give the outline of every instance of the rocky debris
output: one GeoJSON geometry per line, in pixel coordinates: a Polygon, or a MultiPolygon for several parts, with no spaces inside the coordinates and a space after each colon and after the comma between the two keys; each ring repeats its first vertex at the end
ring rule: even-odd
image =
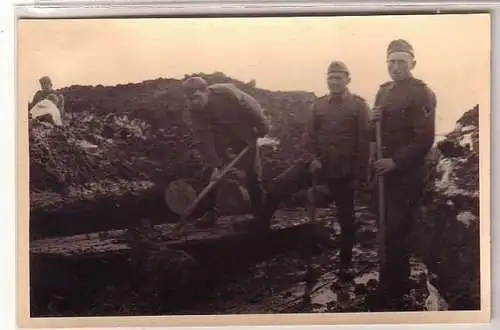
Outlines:
{"type": "Polygon", "coordinates": [[[441,293],[447,302],[451,310],[472,310],[480,308],[480,286],[479,201],[479,107],[477,106],[467,112],[458,120],[456,128],[437,144],[433,162],[436,166],[431,180],[433,184],[428,186],[420,220],[416,226],[416,231],[414,235],[417,254],[424,260],[431,273],[436,276],[435,283],[441,293]]]}

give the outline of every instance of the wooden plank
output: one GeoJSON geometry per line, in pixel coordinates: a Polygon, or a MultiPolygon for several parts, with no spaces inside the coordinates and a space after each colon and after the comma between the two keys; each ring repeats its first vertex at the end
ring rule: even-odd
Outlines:
{"type": "MultiPolygon", "coordinates": [[[[152,245],[167,248],[197,250],[204,246],[225,246],[238,245],[249,244],[259,238],[253,237],[243,230],[239,230],[240,225],[252,219],[249,215],[220,217],[217,226],[212,229],[203,229],[197,228],[192,224],[186,225],[187,239],[166,239],[172,232],[174,224],[165,224],[152,226],[159,237],[146,239],[152,245]]],[[[35,240],[30,243],[30,254],[43,254],[63,256],[113,254],[125,252],[131,248],[127,241],[128,230],[111,230],[100,232],[35,240]]],[[[311,224],[305,214],[305,210],[293,210],[295,211],[279,210],[273,220],[272,230],[269,234],[274,238],[281,237],[285,240],[289,240],[296,235],[296,239],[301,239],[301,235],[305,235],[307,231],[312,230],[318,224],[311,224]]],[[[319,224],[330,212],[326,209],[318,210],[319,224]]]]}

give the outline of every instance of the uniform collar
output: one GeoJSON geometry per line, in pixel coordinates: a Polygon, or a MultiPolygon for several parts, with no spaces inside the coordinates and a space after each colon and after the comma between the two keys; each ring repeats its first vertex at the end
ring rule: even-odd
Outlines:
{"type": "Polygon", "coordinates": [[[415,81],[415,79],[411,73],[408,77],[402,80],[398,81],[393,81],[394,85],[402,85],[410,83],[415,81]]]}
{"type": "Polygon", "coordinates": [[[329,93],[327,97],[328,102],[332,103],[330,102],[337,100],[341,102],[345,101],[345,100],[350,94],[350,92],[348,88],[346,88],[342,93],[338,94],[333,94],[329,93]]]}

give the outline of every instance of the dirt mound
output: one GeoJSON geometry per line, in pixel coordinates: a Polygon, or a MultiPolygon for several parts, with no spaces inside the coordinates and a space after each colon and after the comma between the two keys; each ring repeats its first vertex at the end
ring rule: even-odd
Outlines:
{"type": "MultiPolygon", "coordinates": [[[[180,88],[181,81],[172,79],[158,79],[141,83],[103,87],[73,86],[60,90],[65,95],[68,112],[72,114],[67,126],[60,129],[47,124],[33,123],[30,128],[30,153],[31,177],[30,188],[34,191],[59,191],[65,187],[106,179],[134,179],[169,182],[173,178],[189,176],[190,180],[202,171],[203,161],[197,151],[190,127],[189,118],[184,108],[184,102],[180,88]]],[[[282,141],[279,148],[263,148],[263,159],[271,170],[266,172],[266,177],[272,177],[292,159],[291,150],[296,152],[300,149],[299,140],[302,128],[301,119],[314,94],[298,92],[275,92],[258,89],[218,73],[210,75],[201,74],[211,83],[220,82],[232,82],[258,99],[266,110],[273,128],[270,136],[282,141]]]]}
{"type": "Polygon", "coordinates": [[[430,159],[430,163],[436,164],[431,181],[426,193],[421,219],[416,226],[417,230],[415,234],[416,249],[431,272],[437,275],[436,284],[450,305],[450,309],[463,309],[468,310],[480,308],[480,292],[479,213],[479,107],[477,106],[465,113],[457,122],[455,129],[447,135],[445,139],[439,142],[430,159]]]}

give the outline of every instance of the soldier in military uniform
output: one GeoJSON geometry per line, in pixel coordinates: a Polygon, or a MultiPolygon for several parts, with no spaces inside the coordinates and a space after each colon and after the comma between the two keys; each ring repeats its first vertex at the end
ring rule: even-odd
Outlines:
{"type": "Polygon", "coordinates": [[[338,215],[341,226],[341,250],[340,255],[341,271],[348,271],[351,262],[355,231],[354,200],[354,192],[366,178],[369,156],[369,130],[370,110],[368,104],[362,97],[350,92],[347,86],[351,80],[349,70],[345,64],[335,60],[329,66],[327,72],[327,81],[329,89],[329,94],[319,98],[313,106],[304,134],[304,155],[297,163],[273,180],[260,216],[256,220],[260,229],[265,230],[269,228],[272,216],[278,208],[280,203],[299,190],[306,189],[311,186],[312,176],[316,176],[317,183],[327,183],[338,211],[338,215]]]}
{"type": "MultiPolygon", "coordinates": [[[[232,84],[216,84],[208,85],[207,81],[200,77],[190,77],[185,80],[182,85],[187,101],[195,137],[199,143],[201,153],[208,164],[211,180],[216,180],[222,168],[228,161],[228,149],[231,148],[233,152],[239,154],[246,146],[248,150],[235,166],[244,170],[246,174],[247,184],[252,210],[255,215],[260,208],[262,200],[261,173],[261,166],[257,139],[266,135],[269,131],[269,127],[260,105],[255,99],[232,84]]],[[[218,212],[216,205],[216,187],[210,191],[200,207],[208,210],[197,224],[203,227],[210,227],[216,224],[218,212]]]]}
{"type": "Polygon", "coordinates": [[[412,71],[416,63],[413,47],[406,40],[396,39],[389,44],[387,50],[387,67],[392,80],[381,85],[376,95],[375,106],[372,115],[372,141],[376,140],[374,125],[380,119],[381,131],[382,158],[372,163],[376,174],[384,177],[385,217],[385,261],[381,266],[379,289],[372,302],[374,308],[389,309],[400,307],[404,296],[409,289],[410,264],[409,266],[410,250],[408,239],[414,223],[425,178],[425,157],[433,145],[435,134],[435,119],[436,97],[433,91],[422,81],[413,77],[412,71]]]}
{"type": "Polygon", "coordinates": [[[36,92],[33,98],[32,102],[30,102],[28,106],[28,110],[30,110],[39,102],[45,99],[49,99],[56,105],[60,112],[62,119],[64,116],[65,109],[64,104],[64,98],[62,94],[57,92],[53,89],[52,81],[49,76],[45,76],[40,78],[39,82],[42,88],[36,92]]]}

